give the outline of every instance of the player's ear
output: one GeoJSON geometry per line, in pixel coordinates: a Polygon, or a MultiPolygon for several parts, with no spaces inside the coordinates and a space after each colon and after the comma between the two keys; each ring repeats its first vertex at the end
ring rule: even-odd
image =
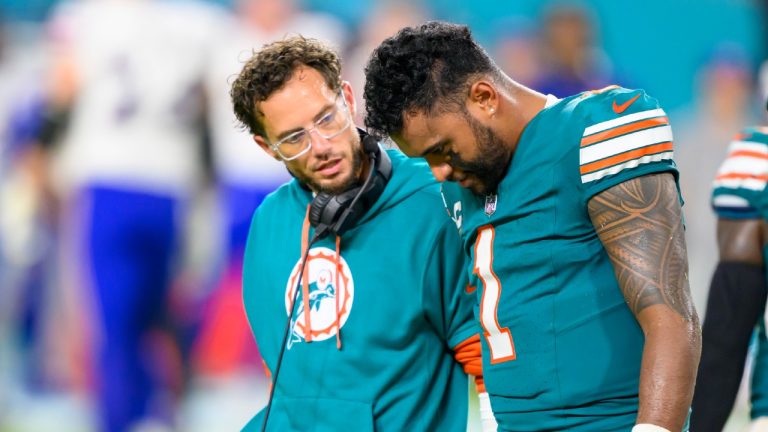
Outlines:
{"type": "Polygon", "coordinates": [[[498,109],[499,99],[499,95],[493,83],[487,80],[478,80],[471,85],[468,97],[469,98],[468,102],[481,112],[486,113],[486,115],[493,116],[498,109]]]}
{"type": "Polygon", "coordinates": [[[280,157],[272,148],[262,136],[256,135],[251,136],[255,142],[268,154],[276,160],[282,162],[282,159],[280,157]]]}
{"type": "Polygon", "coordinates": [[[349,109],[350,114],[354,117],[356,113],[356,101],[354,96],[354,92],[351,85],[348,81],[342,81],[342,97],[344,97],[346,102],[349,109]]]}

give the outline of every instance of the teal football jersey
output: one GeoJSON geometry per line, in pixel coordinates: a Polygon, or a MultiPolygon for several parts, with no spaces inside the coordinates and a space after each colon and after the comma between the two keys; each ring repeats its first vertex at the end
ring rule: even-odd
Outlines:
{"type": "MultiPolygon", "coordinates": [[[[410,160],[392,149],[393,175],[380,198],[356,225],[338,240],[330,236],[311,246],[306,266],[307,291],[300,290],[276,387],[268,425],[269,431],[467,431],[468,379],[451,349],[479,333],[473,314],[475,296],[466,292],[465,256],[461,253],[459,235],[442,208],[439,187],[423,161],[410,160]]],[[[293,180],[268,197],[255,213],[249,235],[244,263],[243,298],[248,319],[267,367],[274,372],[293,294],[298,281],[303,241],[313,232],[302,233],[312,194],[293,180]]],[[[260,430],[263,411],[246,426],[245,430],[260,430]]]]}
{"type": "Polygon", "coordinates": [[[523,132],[507,172],[495,195],[478,196],[454,183],[443,183],[444,202],[460,231],[465,251],[470,257],[470,282],[478,287],[479,304],[476,313],[483,330],[483,361],[485,382],[500,431],[629,431],[636,420],[640,366],[644,337],[619,288],[611,262],[590,220],[587,205],[592,196],[627,180],[652,173],[670,172],[677,178],[677,170],[672,158],[672,134],[666,115],[655,100],[640,90],[612,88],[558,100],[550,96],[546,107],[532,119],[523,132]]]}
{"type": "MultiPolygon", "coordinates": [[[[728,155],[721,165],[713,182],[712,205],[719,218],[728,219],[761,219],[768,220],[768,192],[765,187],[768,180],[768,127],[752,127],[745,129],[735,136],[729,146],[728,155]]],[[[761,320],[757,334],[757,352],[754,363],[751,387],[751,414],[753,418],[768,416],[768,339],[766,339],[765,322],[761,320]]],[[[768,264],[768,247],[763,247],[763,260],[768,264]]]]}
{"type": "Polygon", "coordinates": [[[768,219],[768,204],[765,197],[765,188],[768,177],[768,128],[762,127],[754,127],[745,129],[734,137],[729,146],[728,155],[720,167],[713,183],[712,205],[718,217],[726,219],[750,219],[761,218],[768,219]]]}

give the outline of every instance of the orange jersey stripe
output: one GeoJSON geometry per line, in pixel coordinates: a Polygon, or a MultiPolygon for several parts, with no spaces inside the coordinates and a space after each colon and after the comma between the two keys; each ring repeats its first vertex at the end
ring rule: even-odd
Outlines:
{"type": "Polygon", "coordinates": [[[755,179],[763,181],[768,181],[768,175],[756,175],[750,174],[732,173],[728,173],[730,174],[725,174],[717,176],[715,180],[736,179],[755,179]]]}
{"type": "Polygon", "coordinates": [[[640,148],[604,159],[587,164],[580,167],[580,174],[586,174],[626,162],[646,155],[660,153],[666,151],[671,151],[673,147],[672,142],[664,142],[640,148]]]}
{"type": "Polygon", "coordinates": [[[728,155],[728,157],[749,157],[763,159],[768,159],[768,154],[753,151],[745,150],[736,150],[728,155]]]}
{"type": "Polygon", "coordinates": [[[597,133],[586,137],[581,140],[581,147],[584,147],[605,140],[629,133],[664,125],[668,125],[668,118],[665,116],[645,120],[620,126],[597,133]]]}

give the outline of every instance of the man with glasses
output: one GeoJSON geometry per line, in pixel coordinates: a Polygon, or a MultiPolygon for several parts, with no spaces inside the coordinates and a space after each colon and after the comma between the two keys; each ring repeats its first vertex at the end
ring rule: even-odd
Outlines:
{"type": "MultiPolygon", "coordinates": [[[[467,286],[459,238],[451,220],[441,208],[439,188],[425,163],[408,159],[396,150],[386,150],[351,123],[356,109],[351,86],[341,80],[340,60],[334,51],[317,41],[298,36],[266,45],[246,63],[230,90],[236,115],[264,151],[284,164],[294,178],[265,199],[253,216],[244,261],[243,296],[247,315],[269,373],[273,391],[269,405],[248,423],[245,430],[434,431],[466,431],[468,395],[466,372],[480,376],[479,336],[473,318],[474,288],[467,286]]],[[[490,411],[484,396],[485,413],[490,411]]],[[[489,427],[496,428],[490,416],[489,427]]]]}

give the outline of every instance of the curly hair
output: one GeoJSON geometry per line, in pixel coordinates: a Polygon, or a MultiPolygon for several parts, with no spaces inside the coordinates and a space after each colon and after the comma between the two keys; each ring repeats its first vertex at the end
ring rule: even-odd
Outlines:
{"type": "Polygon", "coordinates": [[[467,26],[435,21],[431,21],[416,27],[405,27],[374,50],[365,69],[366,81],[363,93],[367,110],[365,124],[370,133],[382,137],[401,130],[403,126],[403,113],[418,111],[427,113],[463,110],[471,79],[483,74],[491,74],[494,78],[500,74],[499,69],[483,48],[475,42],[467,26]]]}
{"type": "Polygon", "coordinates": [[[320,73],[331,90],[338,91],[341,87],[341,61],[335,50],[318,40],[299,36],[295,36],[264,45],[260,50],[254,52],[232,84],[230,95],[236,117],[243,127],[253,135],[267,137],[262,120],[264,115],[258,110],[257,104],[265,100],[272,94],[283,87],[291,78],[295,70],[302,65],[314,68],[320,73]]]}

